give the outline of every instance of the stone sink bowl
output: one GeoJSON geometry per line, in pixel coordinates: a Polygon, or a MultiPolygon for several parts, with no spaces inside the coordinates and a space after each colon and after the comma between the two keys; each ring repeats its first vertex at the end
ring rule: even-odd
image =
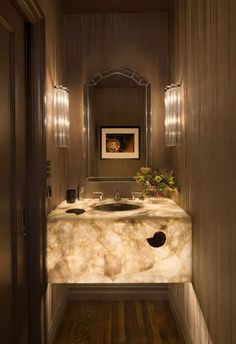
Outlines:
{"type": "Polygon", "coordinates": [[[114,203],[109,203],[99,204],[94,207],[95,210],[97,210],[109,212],[122,211],[126,211],[135,210],[141,208],[141,205],[131,203],[117,202],[112,202],[114,203]]]}

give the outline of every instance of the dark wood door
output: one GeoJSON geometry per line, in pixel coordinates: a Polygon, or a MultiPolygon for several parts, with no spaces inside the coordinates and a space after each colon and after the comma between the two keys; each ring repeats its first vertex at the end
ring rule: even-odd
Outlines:
{"type": "Polygon", "coordinates": [[[0,342],[7,343],[28,344],[28,326],[27,285],[25,220],[26,211],[25,207],[26,203],[26,164],[25,101],[25,28],[24,21],[9,1],[0,1],[0,8],[0,127],[0,239],[0,300],[1,304],[0,311],[0,342]]]}

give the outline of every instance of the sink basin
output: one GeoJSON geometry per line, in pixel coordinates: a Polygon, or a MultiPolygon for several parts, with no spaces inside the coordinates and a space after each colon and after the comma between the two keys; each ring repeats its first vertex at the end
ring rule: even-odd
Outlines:
{"type": "Polygon", "coordinates": [[[133,204],[125,203],[116,202],[118,203],[112,203],[102,204],[95,206],[96,211],[97,210],[110,212],[117,211],[125,211],[134,210],[139,208],[141,207],[137,204],[133,204]]]}

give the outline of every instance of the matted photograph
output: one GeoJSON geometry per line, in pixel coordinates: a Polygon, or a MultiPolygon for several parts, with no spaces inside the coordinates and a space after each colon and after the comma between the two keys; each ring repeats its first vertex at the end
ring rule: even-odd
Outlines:
{"type": "Polygon", "coordinates": [[[140,159],[139,146],[139,127],[101,127],[101,159],[140,159]]]}

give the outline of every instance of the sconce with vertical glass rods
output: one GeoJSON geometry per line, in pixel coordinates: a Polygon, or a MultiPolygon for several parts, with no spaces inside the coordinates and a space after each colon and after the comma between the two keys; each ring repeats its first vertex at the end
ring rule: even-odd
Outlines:
{"type": "Polygon", "coordinates": [[[165,145],[168,146],[175,146],[180,143],[181,129],[181,89],[180,84],[173,84],[171,85],[166,87],[165,92],[165,145]]]}
{"type": "Polygon", "coordinates": [[[57,86],[54,87],[53,111],[54,113],[54,135],[55,145],[58,147],[68,147],[69,145],[69,98],[68,89],[62,86],[57,86]]]}

